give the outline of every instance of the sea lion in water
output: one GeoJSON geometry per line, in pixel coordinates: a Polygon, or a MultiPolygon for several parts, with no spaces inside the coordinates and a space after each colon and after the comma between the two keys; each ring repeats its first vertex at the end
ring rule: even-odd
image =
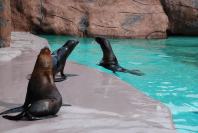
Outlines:
{"type": "Polygon", "coordinates": [[[113,73],[117,72],[121,72],[133,74],[139,76],[145,75],[140,71],[138,70],[129,70],[124,68],[120,66],[116,57],[113,51],[110,43],[107,39],[100,37],[96,37],[95,40],[100,46],[102,50],[103,54],[103,57],[99,64],[99,65],[104,67],[105,68],[113,71],[113,73]]]}
{"type": "Polygon", "coordinates": [[[31,77],[28,84],[26,98],[23,106],[8,110],[1,113],[2,116],[2,114],[11,113],[15,112],[22,111],[21,113],[15,116],[5,115],[3,117],[10,120],[19,120],[23,119],[28,120],[36,120],[55,116],[55,115],[59,110],[62,104],[62,98],[56,86],[55,85],[53,77],[52,64],[51,52],[50,52],[49,48],[45,47],[45,48],[41,49],[40,53],[37,58],[34,68],[33,73],[32,71],[31,77]]]}
{"type": "Polygon", "coordinates": [[[55,80],[55,82],[59,82],[64,80],[64,78],[65,80],[67,76],[64,73],[64,69],[66,61],[66,60],[76,46],[79,42],[80,41],[74,40],[68,40],[63,46],[55,51],[50,55],[52,55],[53,67],[53,73],[55,80]],[[61,77],[62,78],[55,78],[56,74],[59,73],[60,71],[61,77]]]}

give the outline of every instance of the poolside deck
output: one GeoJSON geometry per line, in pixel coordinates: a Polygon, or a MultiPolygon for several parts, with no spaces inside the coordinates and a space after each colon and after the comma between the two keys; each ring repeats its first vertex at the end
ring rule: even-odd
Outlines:
{"type": "MultiPolygon", "coordinates": [[[[50,119],[35,121],[21,121],[15,122],[0,118],[0,132],[13,133],[37,133],[42,132],[55,133],[177,133],[172,123],[171,115],[168,108],[159,102],[151,99],[126,83],[120,80],[116,77],[72,62],[67,62],[65,73],[76,74],[79,76],[70,77],[65,81],[56,84],[63,97],[63,102],[71,104],[73,105],[70,107],[62,107],[57,117],[50,119]]],[[[27,88],[28,81],[26,78],[27,74],[31,73],[38,53],[41,47],[48,45],[46,40],[30,34],[17,32],[12,34],[12,48],[7,48],[3,50],[0,50],[0,54],[2,52],[15,50],[17,54],[11,58],[0,57],[0,87],[1,85],[0,94],[0,112],[13,107],[23,104],[27,88]]]]}

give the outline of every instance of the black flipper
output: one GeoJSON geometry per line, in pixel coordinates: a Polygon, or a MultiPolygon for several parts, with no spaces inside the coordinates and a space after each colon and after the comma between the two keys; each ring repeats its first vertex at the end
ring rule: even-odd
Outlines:
{"type": "Polygon", "coordinates": [[[13,108],[0,113],[0,115],[11,113],[23,112],[22,111],[24,110],[23,106],[21,106],[19,107],[13,108]]]}
{"type": "Polygon", "coordinates": [[[31,114],[28,112],[26,112],[26,116],[25,114],[26,119],[30,121],[41,120],[41,118],[40,117],[36,117],[31,114]]]}
{"type": "Polygon", "coordinates": [[[55,77],[54,82],[61,82],[67,79],[67,77],[61,77],[60,78],[56,78],[55,77]]]}
{"type": "Polygon", "coordinates": [[[67,77],[80,76],[78,74],[65,74],[66,78],[67,77]]]}
{"type": "Polygon", "coordinates": [[[40,120],[53,118],[58,116],[56,115],[50,115],[42,117],[36,117],[30,114],[28,114],[26,115],[27,119],[27,120],[32,121],[40,120]]]}
{"type": "Polygon", "coordinates": [[[143,73],[139,70],[129,70],[125,71],[127,72],[134,75],[141,76],[146,74],[143,73]]]}
{"type": "Polygon", "coordinates": [[[15,116],[11,116],[7,115],[1,116],[4,118],[10,120],[20,120],[25,116],[25,112],[27,111],[24,111],[19,114],[15,116]]]}
{"type": "Polygon", "coordinates": [[[129,73],[134,75],[141,76],[145,74],[143,73],[139,70],[129,70],[124,68],[120,66],[119,66],[116,68],[118,72],[119,72],[129,73]]]}
{"type": "Polygon", "coordinates": [[[28,112],[28,111],[31,106],[30,104],[29,107],[28,107],[20,113],[19,114],[14,116],[7,115],[1,116],[4,118],[10,120],[15,120],[15,121],[23,119],[26,120],[32,120],[30,121],[35,120],[39,120],[42,118],[36,117],[35,117],[28,112]]]}

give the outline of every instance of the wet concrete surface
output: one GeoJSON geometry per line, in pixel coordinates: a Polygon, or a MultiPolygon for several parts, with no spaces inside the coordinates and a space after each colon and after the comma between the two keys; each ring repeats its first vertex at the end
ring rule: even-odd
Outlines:
{"type": "MultiPolygon", "coordinates": [[[[71,62],[67,62],[65,73],[70,74],[76,74],[79,76],[68,77],[68,79],[62,82],[56,83],[57,86],[63,97],[63,103],[70,104],[73,106],[67,107],[63,106],[55,118],[36,121],[10,121],[0,117],[0,132],[13,133],[43,133],[47,132],[65,133],[174,133],[176,132],[172,124],[171,115],[169,109],[157,101],[154,101],[126,83],[114,76],[71,62]]],[[[8,62],[0,62],[0,112],[23,104],[27,89],[28,80],[26,79],[27,75],[31,73],[33,69],[37,54],[39,49],[30,49],[29,52],[24,52],[27,50],[23,50],[21,55],[8,62]]],[[[40,39],[40,43],[41,47],[45,45],[40,39]]]]}

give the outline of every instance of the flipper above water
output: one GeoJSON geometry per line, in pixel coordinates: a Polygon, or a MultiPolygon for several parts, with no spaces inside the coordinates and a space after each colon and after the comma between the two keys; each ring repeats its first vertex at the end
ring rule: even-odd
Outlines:
{"type": "Polygon", "coordinates": [[[61,82],[67,79],[67,77],[55,77],[54,80],[54,82],[61,82]]]}

